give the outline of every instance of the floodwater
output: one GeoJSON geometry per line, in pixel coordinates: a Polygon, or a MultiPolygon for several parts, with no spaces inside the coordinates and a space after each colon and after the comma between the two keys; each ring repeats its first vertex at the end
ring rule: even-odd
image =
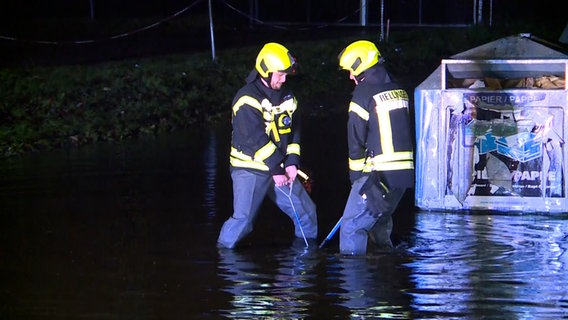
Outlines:
{"type": "MultiPolygon", "coordinates": [[[[231,214],[232,196],[228,165],[229,125],[205,130],[195,129],[118,144],[104,144],[29,155],[0,161],[0,274],[1,290],[0,319],[564,319],[568,318],[568,220],[562,215],[493,215],[477,213],[420,212],[414,209],[412,194],[395,214],[394,253],[371,253],[363,258],[339,256],[337,233],[321,250],[292,239],[292,223],[270,203],[263,205],[253,232],[237,250],[217,250],[216,239],[223,221],[231,214]]],[[[313,198],[319,208],[320,243],[336,223],[347,197],[348,183],[346,173],[344,132],[334,119],[324,119],[304,130],[304,154],[314,180],[313,198]]]]}

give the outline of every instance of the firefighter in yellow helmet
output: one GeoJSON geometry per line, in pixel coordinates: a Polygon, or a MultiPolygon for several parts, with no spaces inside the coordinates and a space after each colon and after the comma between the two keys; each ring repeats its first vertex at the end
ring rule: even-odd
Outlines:
{"type": "Polygon", "coordinates": [[[368,237],[374,242],[379,249],[393,250],[393,245],[390,238],[393,226],[392,216],[406,190],[414,187],[413,143],[409,114],[409,98],[407,92],[399,85],[393,82],[384,66],[382,57],[374,43],[366,40],[360,40],[352,43],[342,50],[338,57],[340,68],[349,72],[349,77],[355,84],[348,110],[348,155],[351,190],[342,216],[340,234],[340,253],[347,255],[363,255],[367,253],[368,237]]]}
{"type": "Polygon", "coordinates": [[[297,177],[300,164],[300,138],[296,99],[292,92],[284,86],[287,76],[296,72],[296,61],[287,48],[278,43],[271,42],[264,45],[258,54],[254,68],[246,79],[246,83],[236,94],[232,103],[232,135],[230,157],[230,167],[233,184],[233,214],[224,222],[217,241],[218,247],[233,248],[241,239],[252,231],[255,218],[263,200],[267,195],[293,221],[295,237],[314,242],[317,236],[317,227],[316,206],[297,177]]]}

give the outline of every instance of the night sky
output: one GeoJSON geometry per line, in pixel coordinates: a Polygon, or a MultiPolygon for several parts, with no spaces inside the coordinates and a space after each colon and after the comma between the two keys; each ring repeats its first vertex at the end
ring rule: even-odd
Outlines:
{"type": "MultiPolygon", "coordinates": [[[[0,64],[18,61],[24,52],[38,56],[52,49],[67,52],[66,44],[88,43],[116,39],[112,44],[123,46],[113,51],[135,51],[132,55],[145,53],[150,48],[136,49],[138,44],[152,43],[152,50],[158,49],[154,41],[175,36],[193,40],[188,45],[186,41],[168,42],[180,45],[195,46],[198,42],[205,50],[209,45],[208,0],[1,0],[0,7],[0,64]],[[55,48],[54,44],[64,44],[55,48]]],[[[250,34],[261,28],[283,32],[300,32],[301,26],[308,26],[313,30],[330,30],[329,26],[359,26],[359,0],[210,0],[212,4],[216,36],[225,31],[239,30],[250,34]]],[[[491,18],[491,27],[504,27],[530,33],[550,41],[558,41],[568,22],[565,10],[558,5],[563,1],[553,0],[484,0],[482,25],[488,26],[491,18]],[[489,12],[491,2],[493,6],[489,12]]],[[[473,0],[384,0],[384,25],[389,19],[391,29],[401,26],[435,25],[472,26],[474,21],[473,0]]],[[[368,0],[367,26],[374,28],[381,26],[380,13],[381,0],[368,0]]],[[[87,46],[75,46],[75,49],[89,51],[87,46]]],[[[79,54],[69,51],[66,56],[73,57],[79,54]]],[[[109,56],[102,54],[100,60],[109,56]]]]}
{"type": "MultiPolygon", "coordinates": [[[[208,0],[148,0],[144,1],[126,0],[2,0],[0,4],[0,18],[4,21],[10,21],[26,19],[77,18],[90,18],[92,2],[94,11],[96,19],[151,17],[166,16],[186,7],[199,3],[193,10],[206,13],[208,0]]],[[[353,15],[359,6],[359,0],[211,0],[217,14],[222,16],[223,20],[229,19],[233,20],[246,19],[229,8],[230,5],[248,14],[253,3],[258,2],[259,18],[276,21],[319,22],[335,22],[349,14],[353,19],[357,19],[357,14],[353,15]]],[[[419,18],[418,9],[421,3],[423,9],[421,18],[423,23],[472,23],[473,0],[385,0],[385,15],[395,23],[416,23],[419,18]]],[[[560,5],[563,1],[553,0],[484,0],[485,16],[489,17],[489,4],[493,4],[493,19],[495,23],[504,23],[518,20],[539,21],[543,23],[558,23],[563,25],[567,23],[566,12],[560,5]]],[[[368,0],[369,22],[378,21],[381,0],[368,0]]]]}

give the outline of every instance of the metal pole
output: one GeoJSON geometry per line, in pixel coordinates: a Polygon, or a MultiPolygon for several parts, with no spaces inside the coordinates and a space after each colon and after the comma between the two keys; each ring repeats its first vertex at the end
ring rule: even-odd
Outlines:
{"type": "Polygon", "coordinates": [[[490,13],[489,22],[489,26],[492,27],[492,23],[493,11],[493,0],[491,0],[490,3],[490,13]]]}
{"type": "Polygon", "coordinates": [[[473,0],[473,8],[472,12],[473,14],[472,16],[473,20],[472,18],[473,22],[472,20],[473,25],[476,25],[476,14],[477,10],[476,8],[477,0],[473,0]]]}
{"type": "Polygon", "coordinates": [[[419,0],[419,3],[418,22],[420,26],[422,23],[422,0],[419,0]]]}
{"type": "Polygon", "coordinates": [[[479,0],[478,7],[477,24],[482,24],[483,22],[483,0],[479,0]]]}
{"type": "Polygon", "coordinates": [[[360,0],[361,11],[360,12],[360,22],[361,26],[366,26],[367,24],[367,4],[366,0],[360,0]]]}
{"type": "Polygon", "coordinates": [[[212,60],[214,61],[216,56],[215,53],[215,44],[214,37],[213,24],[212,9],[211,0],[208,1],[209,9],[210,28],[211,45],[212,55],[212,60]]]}
{"type": "Polygon", "coordinates": [[[342,216],[337,222],[325,239],[322,242],[319,246],[320,249],[332,238],[341,225],[342,220],[342,216]]]}
{"type": "Polygon", "coordinates": [[[384,0],[381,0],[380,13],[380,29],[381,27],[380,41],[383,41],[385,37],[384,32],[384,0]]]}
{"type": "Polygon", "coordinates": [[[90,16],[91,20],[94,20],[94,0],[90,0],[90,16]]]}

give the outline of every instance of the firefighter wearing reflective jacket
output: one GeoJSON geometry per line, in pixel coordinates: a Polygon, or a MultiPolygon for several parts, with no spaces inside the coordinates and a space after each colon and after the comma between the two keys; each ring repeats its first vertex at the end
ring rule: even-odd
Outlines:
{"type": "Polygon", "coordinates": [[[381,54],[373,42],[362,40],[351,43],[338,55],[340,68],[349,71],[349,76],[355,85],[348,111],[348,147],[350,180],[352,187],[343,213],[340,232],[340,253],[348,255],[366,255],[368,237],[381,249],[392,250],[393,246],[390,238],[393,226],[392,215],[407,189],[414,187],[413,143],[408,109],[409,99],[406,91],[392,81],[382,62],[381,54]]]}
{"type": "Polygon", "coordinates": [[[297,177],[300,164],[300,134],[297,113],[297,102],[293,93],[284,86],[287,75],[295,73],[296,64],[295,59],[285,47],[277,43],[266,43],[257,55],[255,67],[246,79],[246,84],[238,91],[233,100],[232,119],[233,128],[230,155],[230,167],[233,184],[233,214],[223,224],[217,242],[219,247],[232,248],[244,237],[252,231],[257,211],[267,195],[293,221],[295,237],[315,240],[317,236],[317,227],[316,206],[297,177]]]}

